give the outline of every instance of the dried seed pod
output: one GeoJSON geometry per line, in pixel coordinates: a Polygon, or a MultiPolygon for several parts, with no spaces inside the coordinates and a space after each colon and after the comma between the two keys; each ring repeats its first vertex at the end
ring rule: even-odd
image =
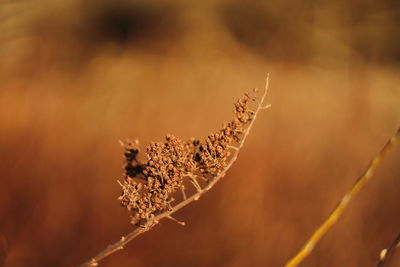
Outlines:
{"type": "Polygon", "coordinates": [[[126,161],[125,170],[126,176],[124,181],[121,185],[123,190],[122,194],[119,198],[121,204],[131,212],[131,223],[136,224],[143,223],[159,213],[171,209],[174,199],[172,195],[178,191],[184,190],[184,182],[190,180],[197,190],[202,190],[196,178],[209,182],[212,178],[217,176],[225,167],[230,154],[229,149],[236,142],[240,142],[247,123],[253,119],[254,112],[248,109],[249,101],[256,101],[247,92],[243,97],[235,102],[234,117],[230,122],[224,124],[220,130],[207,136],[203,141],[192,138],[185,142],[171,134],[166,135],[164,142],[152,142],[146,149],[146,162],[140,162],[137,157],[139,153],[138,145],[131,142],[126,145],[124,154],[126,161]]]}

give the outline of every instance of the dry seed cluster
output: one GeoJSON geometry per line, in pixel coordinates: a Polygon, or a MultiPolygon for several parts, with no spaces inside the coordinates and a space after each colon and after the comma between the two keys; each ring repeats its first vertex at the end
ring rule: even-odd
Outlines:
{"type": "Polygon", "coordinates": [[[124,182],[122,184],[122,194],[119,198],[121,204],[131,212],[131,223],[136,224],[144,223],[156,215],[172,208],[174,199],[173,194],[180,189],[186,199],[184,181],[190,181],[197,190],[201,190],[198,179],[209,181],[220,174],[226,166],[230,153],[230,149],[240,142],[246,125],[253,119],[254,113],[248,106],[249,102],[256,101],[256,97],[252,98],[247,92],[243,97],[236,102],[234,111],[235,115],[234,119],[226,124],[216,133],[211,134],[202,141],[193,138],[185,142],[172,135],[167,135],[164,142],[153,142],[147,147],[145,163],[138,160],[139,149],[137,143],[131,142],[125,145],[125,157],[126,161],[124,182]]]}

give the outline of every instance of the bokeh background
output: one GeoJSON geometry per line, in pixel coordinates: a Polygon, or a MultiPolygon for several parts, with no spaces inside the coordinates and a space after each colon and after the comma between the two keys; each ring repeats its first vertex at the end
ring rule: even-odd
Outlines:
{"type": "MultiPolygon", "coordinates": [[[[162,140],[166,133],[172,133],[183,139],[202,137],[216,130],[232,116],[233,101],[254,87],[263,87],[266,74],[270,73],[270,89],[267,100],[273,107],[260,115],[238,160],[221,183],[200,200],[178,212],[175,217],[188,223],[184,228],[167,220],[102,262],[102,266],[281,266],[290,259],[334,207],[341,197],[400,124],[400,1],[394,0],[282,1],[278,0],[264,1],[206,0],[199,1],[45,0],[2,0],[0,7],[0,266],[76,266],[131,230],[127,211],[121,208],[117,199],[121,190],[117,183],[123,173],[123,151],[117,141],[138,138],[143,149],[150,141],[162,140]]],[[[342,218],[322,240],[302,266],[375,266],[380,250],[388,246],[400,230],[400,148],[396,147],[381,164],[375,176],[352,202],[342,218]]]]}

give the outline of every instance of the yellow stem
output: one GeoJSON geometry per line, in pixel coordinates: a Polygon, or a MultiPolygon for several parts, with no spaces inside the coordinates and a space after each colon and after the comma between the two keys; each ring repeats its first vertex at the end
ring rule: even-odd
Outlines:
{"type": "Polygon", "coordinates": [[[399,137],[400,135],[400,128],[398,128],[397,133],[390,138],[382,149],[375,157],[370,163],[364,172],[356,181],[349,191],[345,194],[336,207],[322,224],[312,235],[309,239],[297,253],[284,267],[293,267],[299,264],[311,253],[313,249],[319,241],[334,224],[335,224],[342,214],[350,201],[365,184],[373,175],[377,167],[385,155],[393,146],[399,137]]]}

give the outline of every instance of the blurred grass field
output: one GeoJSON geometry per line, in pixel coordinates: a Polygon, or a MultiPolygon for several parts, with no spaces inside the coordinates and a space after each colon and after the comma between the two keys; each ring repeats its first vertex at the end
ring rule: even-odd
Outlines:
{"type": "MultiPolygon", "coordinates": [[[[290,259],[334,207],[341,197],[400,124],[400,40],[397,33],[400,20],[400,5],[395,1],[241,1],[206,0],[196,3],[174,0],[142,2],[116,1],[49,1],[21,0],[0,2],[0,266],[72,266],[82,262],[131,230],[127,211],[119,206],[120,189],[116,180],[122,178],[123,152],[117,140],[138,138],[143,149],[151,141],[161,140],[168,132],[183,138],[206,136],[232,117],[233,101],[254,87],[263,88],[266,75],[270,74],[269,102],[273,107],[261,113],[236,163],[222,181],[199,201],[181,210],[176,217],[188,224],[183,228],[170,221],[165,221],[105,261],[102,266],[280,266],[290,259]]],[[[400,148],[396,147],[383,162],[375,176],[352,202],[342,218],[323,239],[302,266],[375,266],[381,249],[387,247],[399,231],[400,148]]]]}

